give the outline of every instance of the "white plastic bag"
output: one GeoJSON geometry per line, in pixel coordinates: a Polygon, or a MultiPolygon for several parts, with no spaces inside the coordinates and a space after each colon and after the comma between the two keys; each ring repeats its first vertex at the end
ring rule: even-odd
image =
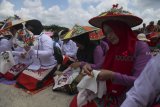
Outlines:
{"type": "Polygon", "coordinates": [[[7,52],[1,52],[0,55],[0,73],[5,74],[14,64],[15,66],[15,63],[12,53],[9,51],[5,51],[7,52]]]}

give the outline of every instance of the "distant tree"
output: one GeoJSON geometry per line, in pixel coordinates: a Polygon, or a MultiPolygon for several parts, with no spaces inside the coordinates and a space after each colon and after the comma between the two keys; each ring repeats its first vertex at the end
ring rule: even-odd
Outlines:
{"type": "Polygon", "coordinates": [[[44,29],[46,30],[50,30],[55,32],[59,32],[63,30],[66,31],[70,30],[68,29],[70,28],[63,27],[56,25],[48,25],[50,26],[44,25],[44,29]]]}
{"type": "Polygon", "coordinates": [[[50,26],[45,25],[44,28],[46,31],[54,31],[54,33],[55,35],[51,36],[53,39],[53,36],[56,36],[57,33],[57,37],[58,35],[61,39],[63,36],[63,35],[69,31],[69,28],[63,27],[56,25],[48,25],[50,26]]]}

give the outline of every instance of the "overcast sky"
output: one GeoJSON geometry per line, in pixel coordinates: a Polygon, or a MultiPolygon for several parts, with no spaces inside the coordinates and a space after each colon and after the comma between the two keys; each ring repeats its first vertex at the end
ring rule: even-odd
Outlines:
{"type": "Polygon", "coordinates": [[[0,20],[2,20],[9,16],[14,16],[12,15],[16,14],[23,18],[27,18],[31,19],[34,18],[39,20],[43,22],[41,24],[48,25],[54,24],[71,28],[74,24],[87,25],[89,25],[88,22],[89,19],[100,14],[102,12],[106,11],[112,7],[112,4],[116,4],[117,3],[125,9],[142,18],[144,22],[148,24],[149,22],[153,20],[156,24],[157,22],[160,18],[160,10],[159,3],[160,5],[160,0],[0,0],[0,20]]]}

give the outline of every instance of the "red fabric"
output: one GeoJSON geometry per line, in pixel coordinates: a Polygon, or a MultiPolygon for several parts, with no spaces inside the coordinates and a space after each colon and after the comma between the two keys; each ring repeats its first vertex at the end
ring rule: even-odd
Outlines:
{"type": "Polygon", "coordinates": [[[13,80],[15,76],[16,75],[11,74],[13,73],[7,72],[8,73],[4,74],[4,78],[6,78],[8,80],[13,80]]]}
{"type": "MultiPolygon", "coordinates": [[[[34,89],[33,90],[24,89],[25,92],[27,92],[27,93],[32,95],[37,93],[47,88],[48,86],[50,86],[54,84],[54,81],[52,76],[49,77],[46,81],[43,82],[44,85],[43,85],[43,87],[39,89],[36,89],[37,88],[34,82],[34,85],[31,86],[29,86],[30,88],[33,87],[34,89]],[[36,88],[35,88],[36,87],[36,88]],[[35,89],[36,89],[36,90],[35,89]]],[[[21,77],[20,79],[17,79],[18,82],[19,83],[19,81],[24,81],[21,77]]],[[[17,88],[19,88],[19,86],[18,85],[16,85],[17,88]]],[[[20,76],[23,77],[26,76],[25,74],[24,76],[20,76]]],[[[30,77],[31,78],[31,77],[30,77]]],[[[24,83],[24,82],[23,83],[24,83]]]]}
{"type": "MultiPolygon", "coordinates": [[[[70,104],[70,107],[78,107],[77,104],[77,96],[74,96],[74,97],[70,104]]],[[[89,102],[85,105],[81,107],[97,107],[97,106],[94,102],[94,101],[90,102],[89,102]]]]}
{"type": "Polygon", "coordinates": [[[17,78],[20,73],[28,66],[24,64],[16,64],[18,65],[14,65],[11,69],[7,71],[8,72],[4,74],[4,77],[9,80],[13,80],[17,78]],[[13,74],[9,72],[14,72],[12,73],[17,72],[17,74],[13,74]]]}
{"type": "Polygon", "coordinates": [[[149,42],[147,42],[150,47],[155,47],[157,43],[155,43],[151,41],[149,42]]]}
{"type": "Polygon", "coordinates": [[[158,37],[158,32],[153,32],[148,35],[147,36],[148,40],[149,39],[153,38],[158,37]]]}
{"type": "Polygon", "coordinates": [[[37,87],[36,87],[39,80],[36,79],[23,73],[21,73],[17,79],[17,82],[22,85],[27,89],[31,91],[35,90],[37,87]]]}
{"type": "Polygon", "coordinates": [[[148,42],[148,45],[152,47],[155,47],[157,45],[158,41],[157,39],[157,42],[153,42],[153,40],[152,39],[157,37],[158,36],[158,32],[154,32],[150,33],[148,36],[147,34],[147,39],[151,40],[152,41],[148,42]]]}
{"type": "Polygon", "coordinates": [[[62,64],[66,64],[69,59],[69,57],[65,56],[64,57],[62,64]]]}
{"type": "Polygon", "coordinates": [[[4,76],[2,75],[4,74],[0,73],[0,78],[4,76]]]}
{"type": "MultiPolygon", "coordinates": [[[[53,84],[53,75],[49,73],[49,74],[42,78],[45,79],[43,78],[48,77],[44,80],[39,80],[33,77],[23,73],[24,72],[22,72],[17,79],[17,83],[20,84],[28,90],[30,91],[34,91],[41,88],[51,84],[52,82],[53,84]],[[40,86],[36,86],[40,83],[41,86],[39,87],[40,86]]],[[[45,72],[45,69],[39,69],[38,71],[34,71],[39,73],[40,76],[42,72],[45,72]]],[[[54,68],[53,70],[54,72],[56,68],[54,68]]],[[[29,71],[27,72],[32,72],[30,71],[29,71]]],[[[51,70],[50,72],[52,72],[51,70]]]]}
{"type": "MultiPolygon", "coordinates": [[[[109,44],[110,49],[108,51],[103,65],[103,69],[112,70],[110,71],[118,72],[122,74],[131,75],[131,71],[133,67],[133,61],[116,60],[116,56],[120,56],[125,57],[131,56],[133,57],[135,50],[135,46],[137,38],[136,37],[130,27],[126,24],[122,22],[118,21],[114,21],[110,22],[105,22],[102,26],[105,24],[106,25],[110,26],[114,33],[118,36],[119,39],[119,43],[115,45],[109,44]]],[[[124,91],[125,87],[125,86],[113,84],[111,82],[107,82],[107,89],[109,93],[112,93],[112,89],[113,90],[117,91],[117,95],[121,94],[124,91]]],[[[103,29],[102,29],[103,31],[105,30],[103,29]]]]}
{"type": "Polygon", "coordinates": [[[151,106],[154,107],[160,107],[160,104],[156,104],[158,105],[151,106]]]}

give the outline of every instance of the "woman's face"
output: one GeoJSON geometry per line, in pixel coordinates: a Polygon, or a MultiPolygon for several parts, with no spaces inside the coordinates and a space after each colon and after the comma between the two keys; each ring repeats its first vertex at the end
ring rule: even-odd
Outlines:
{"type": "Polygon", "coordinates": [[[119,38],[118,37],[109,26],[104,24],[103,26],[104,34],[110,42],[114,45],[118,44],[119,42],[119,38]]]}

